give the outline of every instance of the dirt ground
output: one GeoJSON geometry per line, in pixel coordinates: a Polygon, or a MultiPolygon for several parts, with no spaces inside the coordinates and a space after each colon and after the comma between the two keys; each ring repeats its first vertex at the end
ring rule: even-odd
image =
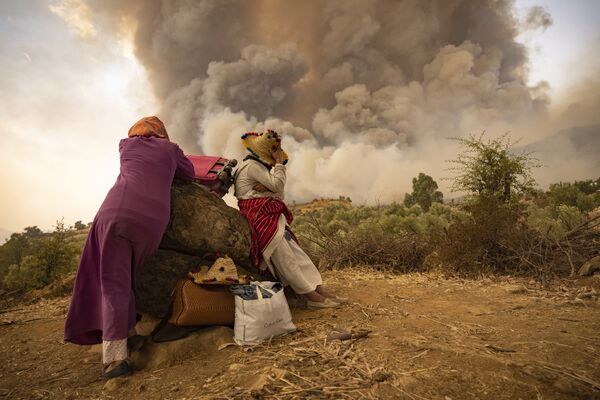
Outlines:
{"type": "Polygon", "coordinates": [[[430,274],[392,275],[360,269],[324,273],[326,281],[340,293],[351,297],[354,301],[340,309],[315,311],[292,309],[298,332],[254,348],[230,346],[232,330],[225,327],[207,328],[183,340],[161,344],[150,344],[133,357],[138,369],[130,378],[102,381],[99,349],[62,343],[62,330],[69,299],[47,300],[0,310],[0,399],[122,399],[244,399],[248,398],[287,399],[302,398],[361,399],[600,399],[600,276],[558,283],[551,289],[542,289],[534,282],[512,279],[468,281],[449,279],[430,274]],[[332,332],[341,330],[369,331],[368,336],[344,341],[326,339],[332,332]]]}

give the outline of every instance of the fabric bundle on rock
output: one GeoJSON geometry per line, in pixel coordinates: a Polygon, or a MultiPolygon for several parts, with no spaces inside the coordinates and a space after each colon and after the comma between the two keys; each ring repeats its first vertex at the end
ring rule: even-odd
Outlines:
{"type": "Polygon", "coordinates": [[[210,266],[200,266],[200,270],[189,272],[188,275],[196,284],[211,285],[220,285],[247,284],[251,280],[249,276],[243,276],[240,278],[235,264],[231,258],[226,256],[224,257],[220,257],[210,266]]]}

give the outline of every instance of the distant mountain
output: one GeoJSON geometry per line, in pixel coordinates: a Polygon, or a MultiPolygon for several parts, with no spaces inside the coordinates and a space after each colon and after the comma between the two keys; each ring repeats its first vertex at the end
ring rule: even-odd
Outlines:
{"type": "Polygon", "coordinates": [[[0,245],[4,244],[5,240],[8,239],[13,232],[10,231],[6,229],[0,227],[0,245]]]}
{"type": "Polygon", "coordinates": [[[600,177],[600,124],[590,126],[576,127],[561,130],[554,135],[522,147],[519,149],[534,152],[534,156],[547,167],[540,169],[537,173],[540,183],[545,184],[553,182],[579,180],[596,178],[600,177]]]}
{"type": "Polygon", "coordinates": [[[536,156],[544,162],[550,162],[555,158],[577,157],[572,161],[583,160],[592,161],[596,166],[600,166],[600,125],[592,125],[592,126],[568,128],[560,131],[554,135],[540,140],[523,147],[526,151],[534,151],[536,156]]]}

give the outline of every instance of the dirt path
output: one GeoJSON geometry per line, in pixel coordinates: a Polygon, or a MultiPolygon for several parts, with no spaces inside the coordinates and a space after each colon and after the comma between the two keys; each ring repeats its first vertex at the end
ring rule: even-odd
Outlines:
{"type": "Polygon", "coordinates": [[[353,269],[342,274],[326,273],[325,277],[340,292],[351,296],[356,302],[341,309],[317,311],[292,310],[299,332],[250,350],[231,346],[217,349],[231,340],[230,328],[210,328],[177,342],[149,345],[135,361],[146,367],[129,378],[105,382],[101,380],[98,348],[62,344],[62,327],[68,299],[44,301],[12,311],[3,310],[0,314],[0,399],[127,398],[148,399],[239,398],[316,398],[483,399],[600,399],[600,303],[595,292],[600,292],[600,279],[595,277],[566,288],[549,291],[538,289],[533,283],[453,280],[430,275],[393,276],[353,269]],[[354,340],[325,342],[331,331],[353,328],[371,331],[368,337],[354,340]]]}

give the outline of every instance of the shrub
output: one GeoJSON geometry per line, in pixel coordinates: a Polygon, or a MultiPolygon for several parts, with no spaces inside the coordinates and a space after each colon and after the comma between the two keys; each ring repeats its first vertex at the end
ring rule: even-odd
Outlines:
{"type": "Polygon", "coordinates": [[[437,190],[438,186],[432,177],[423,173],[419,173],[418,177],[413,178],[412,183],[413,189],[412,193],[406,193],[404,201],[404,204],[409,207],[416,204],[420,205],[424,211],[428,211],[432,204],[433,203],[441,203],[443,200],[443,194],[437,190]]]}
{"type": "Polygon", "coordinates": [[[10,290],[26,290],[43,287],[76,270],[78,261],[78,256],[81,250],[81,244],[71,240],[72,232],[59,220],[53,233],[46,235],[36,233],[33,235],[26,230],[24,234],[18,234],[10,239],[2,248],[5,257],[4,261],[13,260],[12,264],[2,265],[5,272],[2,278],[2,286],[10,290]],[[4,247],[13,241],[9,248],[4,247]]]}
{"type": "Polygon", "coordinates": [[[430,253],[430,244],[420,236],[404,232],[395,234],[390,234],[382,230],[369,228],[362,226],[343,235],[338,235],[327,238],[320,259],[320,264],[327,267],[344,267],[356,265],[367,265],[377,268],[391,269],[401,272],[408,272],[422,270],[424,258],[430,253]]]}
{"type": "Polygon", "coordinates": [[[403,271],[410,271],[422,268],[422,262],[432,248],[437,237],[441,235],[449,225],[453,217],[462,218],[464,213],[457,209],[440,203],[433,203],[429,211],[425,213],[418,204],[409,208],[396,202],[386,206],[372,207],[362,206],[350,208],[332,204],[304,215],[299,216],[295,219],[293,228],[300,240],[303,248],[315,262],[319,262],[323,266],[344,266],[354,264],[385,266],[403,271]]]}
{"type": "Polygon", "coordinates": [[[558,240],[564,237],[565,234],[580,224],[585,220],[585,215],[578,208],[564,205],[561,205],[557,207],[549,206],[543,208],[530,204],[527,209],[527,215],[526,219],[527,225],[541,234],[546,236],[551,240],[558,240]]]}
{"type": "Polygon", "coordinates": [[[536,159],[529,153],[517,154],[511,151],[513,145],[508,134],[496,139],[484,140],[484,132],[478,137],[472,136],[466,139],[455,138],[463,148],[455,160],[449,161],[455,166],[449,169],[456,173],[453,184],[453,191],[464,191],[476,196],[482,196],[486,198],[495,197],[505,203],[526,193],[531,193],[535,186],[535,182],[531,176],[532,169],[540,166],[536,159]]]}
{"type": "Polygon", "coordinates": [[[508,260],[512,253],[511,249],[527,235],[529,229],[523,222],[523,206],[516,202],[505,203],[495,196],[474,198],[464,206],[464,210],[469,213],[468,217],[454,220],[446,231],[446,235],[441,238],[438,251],[441,261],[456,272],[463,275],[474,276],[489,272],[500,273],[512,273],[517,272],[508,260]]]}
{"type": "Polygon", "coordinates": [[[550,185],[548,192],[546,194],[549,199],[551,204],[555,207],[563,205],[577,208],[583,212],[588,212],[599,206],[600,206],[600,192],[597,187],[599,186],[600,178],[595,181],[590,180],[586,181],[577,181],[572,184],[562,182],[550,185]]]}

